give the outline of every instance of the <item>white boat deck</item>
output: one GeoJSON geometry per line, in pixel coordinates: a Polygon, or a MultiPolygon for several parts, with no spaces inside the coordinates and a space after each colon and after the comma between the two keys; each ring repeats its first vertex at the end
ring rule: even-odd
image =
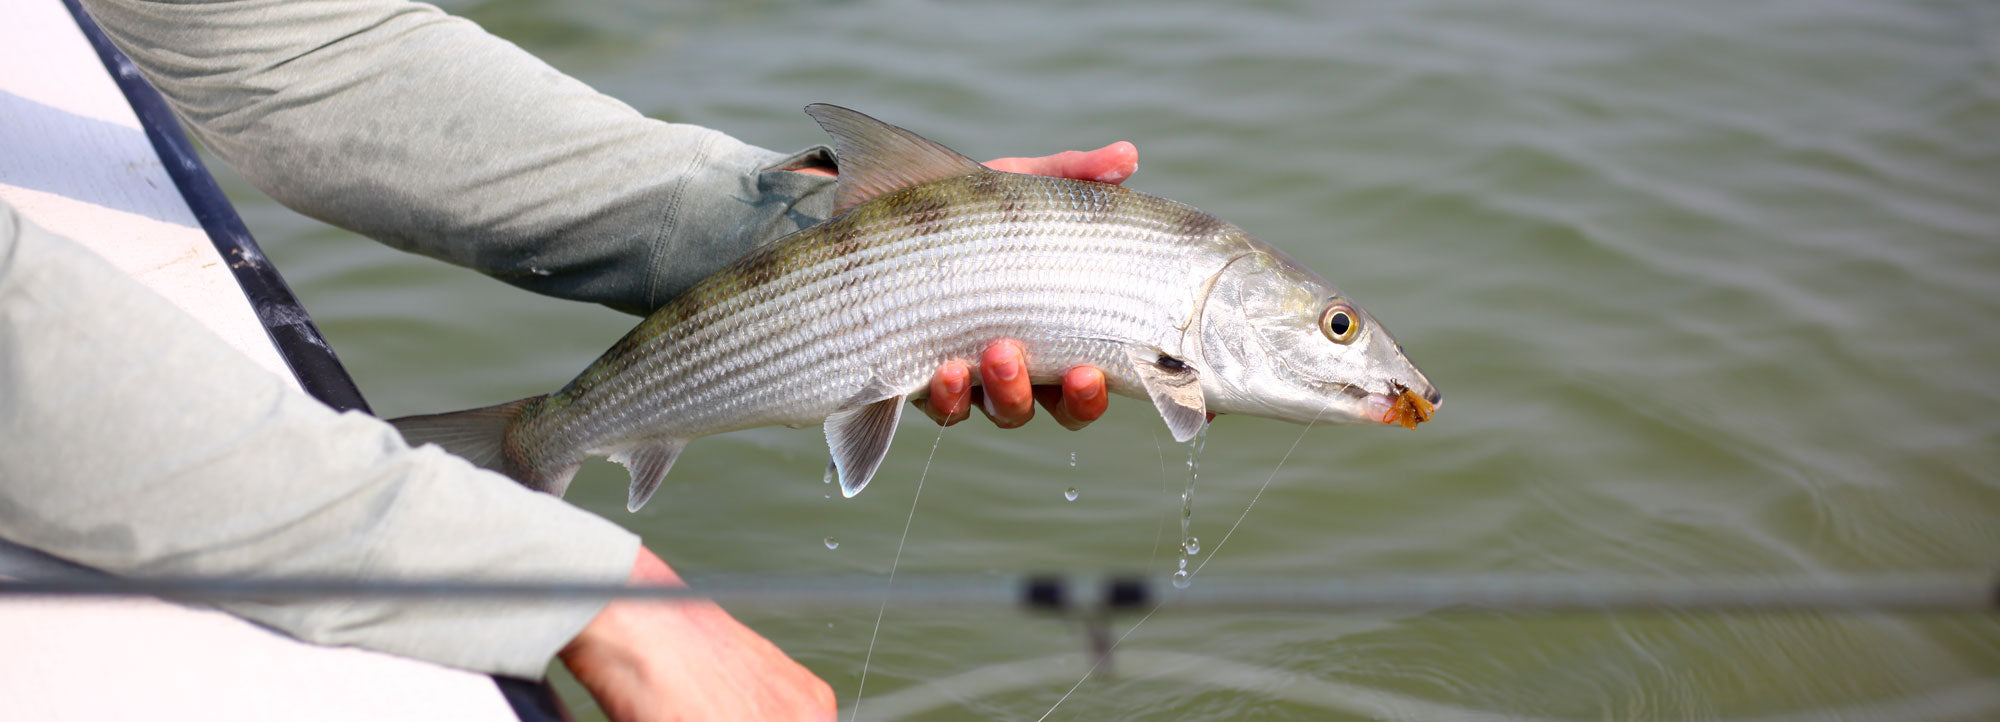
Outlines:
{"type": "MultiPolygon", "coordinates": [[[[311,646],[221,613],[152,600],[0,599],[0,718],[30,720],[517,720],[491,677],[363,650],[311,646]]],[[[126,99],[60,0],[21,0],[9,3],[0,26],[0,197],[39,225],[79,241],[202,321],[261,366],[297,385],[217,251],[170,179],[126,99]]],[[[91,573],[0,540],[0,577],[91,573]]]]}

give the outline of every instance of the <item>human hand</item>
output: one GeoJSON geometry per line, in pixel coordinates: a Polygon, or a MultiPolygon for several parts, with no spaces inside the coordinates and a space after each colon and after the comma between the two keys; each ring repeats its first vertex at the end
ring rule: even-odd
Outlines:
{"type": "Polygon", "coordinates": [[[1079,429],[1100,417],[1109,405],[1103,372],[1095,367],[1079,366],[1064,372],[1060,386],[1029,386],[1025,354],[1020,345],[1010,339],[991,343],[982,354],[978,366],[980,386],[974,389],[970,384],[971,367],[964,360],[952,360],[942,364],[929,385],[927,397],[918,401],[919,407],[936,422],[948,426],[969,417],[971,407],[976,405],[1000,428],[1013,428],[1023,425],[1033,417],[1033,402],[1040,402],[1060,424],[1072,430],[1079,429]]]}
{"type": "MultiPolygon", "coordinates": [[[[976,404],[1000,428],[1014,428],[1026,423],[1035,413],[1030,398],[1041,403],[1062,426],[1078,430],[1101,416],[1107,410],[1108,398],[1102,370],[1084,365],[1065,371],[1061,386],[1030,386],[1025,373],[1025,353],[1014,341],[1002,340],[987,346],[978,366],[982,385],[968,390],[970,371],[965,361],[949,361],[941,366],[930,384],[928,397],[919,405],[929,417],[949,426],[969,416],[971,406],[976,404]]],[[[1120,141],[1093,151],[1069,151],[1041,157],[995,159],[984,164],[996,170],[1119,184],[1136,172],[1137,150],[1132,143],[1120,141]]]]}
{"type": "Polygon", "coordinates": [[[1136,146],[1126,141],[1119,141],[1092,151],[1067,151],[1040,157],[1013,157],[996,159],[983,163],[989,168],[1007,172],[1031,174],[1117,184],[1129,178],[1136,170],[1138,155],[1136,146]]]}
{"type": "MultiPolygon", "coordinates": [[[[1102,370],[1085,365],[1065,371],[1061,386],[1031,386],[1025,374],[1025,354],[1017,343],[1001,339],[988,346],[979,363],[981,386],[970,389],[970,365],[959,359],[942,364],[930,383],[928,396],[916,403],[929,417],[943,425],[951,425],[968,417],[975,403],[1000,428],[1016,428],[1033,417],[1033,401],[1039,401],[1066,429],[1080,429],[1100,417],[1109,405],[1102,370]]],[[[1012,157],[990,160],[983,165],[996,170],[1120,184],[1136,171],[1137,149],[1131,142],[1119,141],[1093,151],[1068,151],[1041,157],[1012,157]]],[[[808,167],[798,171],[835,177],[833,170],[808,167]]]]}
{"type": "MultiPolygon", "coordinates": [[[[970,371],[965,361],[952,360],[941,366],[930,384],[929,396],[919,405],[929,417],[947,426],[967,418],[975,403],[1000,428],[1013,428],[1025,424],[1035,413],[1030,398],[1041,403],[1062,426],[1077,430],[1100,417],[1107,410],[1108,398],[1101,369],[1080,365],[1065,372],[1061,386],[1030,386],[1025,373],[1025,354],[1017,342],[1002,340],[987,346],[979,364],[981,386],[968,390],[970,371]]],[[[996,170],[1119,184],[1136,172],[1137,150],[1132,143],[1120,141],[1092,151],[1069,151],[1041,157],[995,159],[984,164],[996,170]]]]}
{"type": "MultiPolygon", "coordinates": [[[[1066,151],[1042,157],[1012,157],[996,159],[984,163],[986,167],[1005,172],[1031,174],[1117,184],[1127,179],[1137,170],[1137,149],[1131,142],[1119,141],[1098,149],[1089,151],[1066,151]]],[[[813,166],[795,169],[794,172],[837,178],[835,169],[813,166]]]]}
{"type": "MultiPolygon", "coordinates": [[[[711,602],[613,600],[559,655],[613,722],[664,720],[808,720],[819,722],[835,720],[837,702],[829,685],[711,602]]],[[[679,577],[648,549],[641,549],[628,582],[634,585],[681,585],[679,577]]]]}

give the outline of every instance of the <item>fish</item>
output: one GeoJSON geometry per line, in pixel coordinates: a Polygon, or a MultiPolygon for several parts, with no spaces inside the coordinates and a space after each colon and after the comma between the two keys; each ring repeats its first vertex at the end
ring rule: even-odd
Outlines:
{"type": "Polygon", "coordinates": [[[1283,251],[1197,208],[1113,184],[997,171],[915,133],[834,104],[812,104],[805,111],[831,136],[838,166],[834,216],[756,249],[653,312],[557,392],[482,408],[391,421],[411,446],[431,443],[538,490],[561,496],[585,458],[605,455],[631,472],[627,509],[637,511],[653,495],[690,440],[753,427],[822,425],[842,495],[851,498],[866,488],[885,457],[906,403],[948,359],[974,359],[989,342],[1010,338],[1023,346],[1032,383],[1056,383],[1066,370],[1088,364],[1103,370],[1109,392],[1150,401],[1176,441],[1188,441],[1216,414],[1244,414],[1302,423],[1415,424],[1427,420],[1442,396],[1380,323],[1322,276],[1283,251]]]}

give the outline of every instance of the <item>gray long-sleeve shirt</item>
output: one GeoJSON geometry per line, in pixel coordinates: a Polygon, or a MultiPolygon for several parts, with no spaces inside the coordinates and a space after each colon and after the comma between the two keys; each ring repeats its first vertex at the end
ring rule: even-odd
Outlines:
{"type": "Polygon", "coordinates": [[[828,215],[832,204],[831,179],[773,169],[831,164],[822,148],[786,157],[702,127],[655,121],[555,70],[518,47],[431,6],[399,0],[235,0],[187,4],[129,0],[84,0],[88,10],[173,106],[194,137],[265,192],[294,209],[402,248],[464,265],[528,289],[643,314],[752,248],[828,215]]]}
{"type": "MultiPolygon", "coordinates": [[[[360,413],[336,413],[252,362],[187,314],[78,245],[34,226],[0,202],[0,449],[0,537],[89,566],[125,575],[297,576],[367,579],[444,578],[622,583],[632,567],[638,539],[611,523],[429,447],[411,450],[388,424],[360,413]]],[[[223,608],[311,642],[358,645],[465,668],[533,677],[597,613],[598,603],[488,604],[341,601],[309,604],[228,603],[223,608]]]]}
{"type": "MultiPolygon", "coordinates": [[[[652,308],[754,245],[791,231],[832,205],[827,180],[770,169],[826,162],[820,151],[785,157],[702,128],[653,121],[559,73],[514,46],[426,5],[395,1],[234,0],[196,4],[86,0],[86,8],[170,101],[192,134],[266,192],[298,210],[401,247],[469,266],[531,290],[638,311],[652,308]]],[[[0,203],[0,439],[0,536],[114,573],[621,581],[636,554],[636,539],[616,526],[432,449],[409,449],[388,425],[358,414],[336,414],[259,370],[176,309],[72,244],[24,222],[0,203]]],[[[470,669],[531,676],[598,611],[595,604],[340,602],[225,608],[308,640],[369,647],[470,669]]]]}

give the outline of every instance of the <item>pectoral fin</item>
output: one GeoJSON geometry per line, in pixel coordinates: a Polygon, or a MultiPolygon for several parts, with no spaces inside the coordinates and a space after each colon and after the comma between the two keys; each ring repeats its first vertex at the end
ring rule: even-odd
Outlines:
{"type": "Polygon", "coordinates": [[[609,459],[627,467],[632,479],[628,500],[628,511],[635,512],[643,506],[656,490],[686,445],[686,440],[669,439],[650,442],[645,445],[612,454],[609,459]]]}
{"type": "Polygon", "coordinates": [[[862,406],[837,412],[826,419],[824,426],[832,458],[844,497],[853,498],[866,486],[886,455],[905,403],[905,395],[898,395],[862,406]]]}
{"type": "Polygon", "coordinates": [[[1177,442],[1185,442],[1193,438],[1207,422],[1204,397],[1199,381],[1199,375],[1192,366],[1178,359],[1151,349],[1132,348],[1128,352],[1135,374],[1156,406],[1177,442]]]}

